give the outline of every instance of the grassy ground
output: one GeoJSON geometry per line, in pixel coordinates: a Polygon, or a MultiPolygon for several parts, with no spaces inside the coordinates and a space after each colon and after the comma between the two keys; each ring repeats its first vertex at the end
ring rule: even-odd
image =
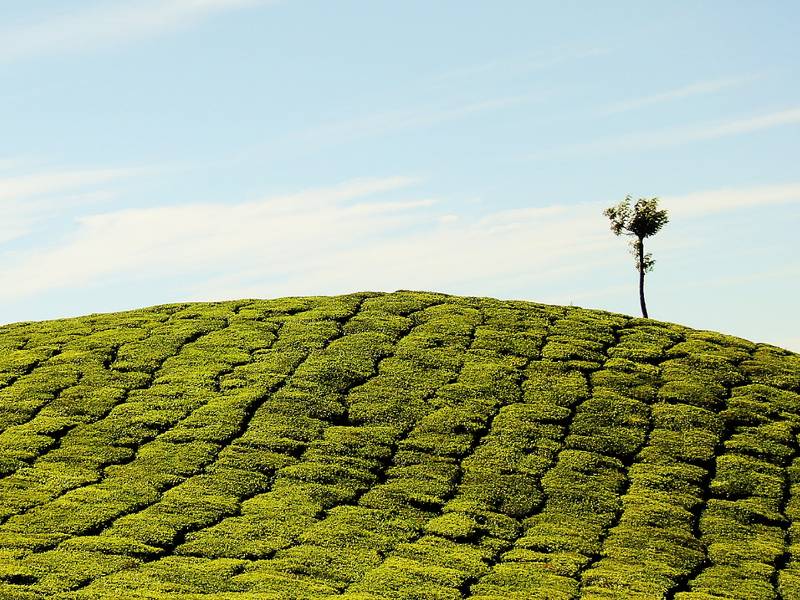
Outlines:
{"type": "Polygon", "coordinates": [[[715,333],[597,311],[428,293],[400,292],[163,306],[131,312],[0,327],[0,599],[302,599],[307,598],[457,600],[609,598],[701,600],[713,598],[800,599],[800,355],[715,333]]]}

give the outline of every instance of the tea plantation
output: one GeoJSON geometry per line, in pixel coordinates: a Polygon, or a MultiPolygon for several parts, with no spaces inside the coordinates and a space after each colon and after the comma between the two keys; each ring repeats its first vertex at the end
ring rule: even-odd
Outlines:
{"type": "Polygon", "coordinates": [[[0,327],[0,599],[165,599],[274,600],[333,598],[350,600],[653,599],[800,599],[800,356],[776,347],[670,324],[585,309],[414,292],[158,306],[130,312],[0,327]]]}

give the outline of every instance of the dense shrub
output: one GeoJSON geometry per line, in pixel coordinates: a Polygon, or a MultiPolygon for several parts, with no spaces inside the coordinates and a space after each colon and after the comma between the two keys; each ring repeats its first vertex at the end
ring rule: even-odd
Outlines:
{"type": "Polygon", "coordinates": [[[794,353],[716,333],[578,308],[407,292],[172,305],[122,313],[0,327],[0,599],[288,600],[331,598],[354,600],[653,598],[800,598],[800,363],[794,353]]]}

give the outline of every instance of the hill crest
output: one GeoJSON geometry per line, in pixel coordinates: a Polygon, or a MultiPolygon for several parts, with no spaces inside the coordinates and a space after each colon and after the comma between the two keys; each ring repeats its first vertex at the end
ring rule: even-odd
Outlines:
{"type": "Polygon", "coordinates": [[[437,598],[629,598],[800,598],[799,536],[793,525],[800,509],[800,356],[778,348],[712,332],[587,309],[419,292],[403,292],[171,305],[133,311],[0,327],[0,598],[437,598]]]}

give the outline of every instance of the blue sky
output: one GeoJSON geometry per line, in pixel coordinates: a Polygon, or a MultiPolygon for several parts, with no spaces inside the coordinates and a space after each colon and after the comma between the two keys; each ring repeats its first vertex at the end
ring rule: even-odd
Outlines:
{"type": "Polygon", "coordinates": [[[658,196],[672,220],[648,245],[658,263],[647,279],[650,316],[800,349],[800,242],[800,43],[800,5],[794,2],[732,3],[314,0],[208,0],[42,1],[0,6],[0,279],[0,322],[35,320],[178,301],[334,293],[362,290],[425,289],[600,308],[637,314],[637,277],[624,240],[612,236],[601,210],[626,196],[658,196]]]}

